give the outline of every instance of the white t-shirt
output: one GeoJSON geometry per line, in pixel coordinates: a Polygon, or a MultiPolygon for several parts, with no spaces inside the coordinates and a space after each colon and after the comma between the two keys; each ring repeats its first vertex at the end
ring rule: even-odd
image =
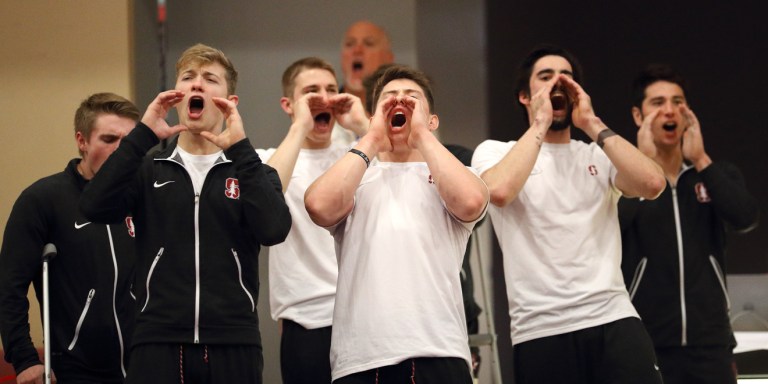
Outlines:
{"type": "Polygon", "coordinates": [[[380,162],[367,170],[355,195],[355,207],[345,219],[329,230],[334,234],[339,263],[339,275],[331,347],[332,380],[351,374],[401,362],[413,357],[455,357],[465,359],[470,365],[470,357],[460,281],[460,274],[465,247],[475,222],[463,223],[449,213],[431,179],[427,164],[422,162],[397,163],[380,162]]]}
{"type": "Polygon", "coordinates": [[[177,145],[176,150],[182,160],[187,171],[190,176],[196,196],[200,194],[205,178],[217,159],[222,156],[223,151],[219,151],[211,154],[203,155],[195,155],[187,152],[177,145]]]}
{"type": "MultiPolygon", "coordinates": [[[[292,227],[285,241],[269,248],[269,284],[271,315],[274,320],[282,318],[291,320],[308,329],[330,326],[332,321],[338,269],[333,239],[327,230],[314,224],[307,213],[304,203],[304,193],[311,184],[348,151],[346,147],[333,144],[329,148],[316,150],[304,149],[300,150],[291,179],[285,194],[286,202],[292,216],[292,227]]],[[[275,148],[267,150],[256,150],[264,163],[275,153],[275,148]]]]}
{"type": "MultiPolygon", "coordinates": [[[[616,169],[601,149],[595,145],[572,140],[569,144],[543,144],[531,174],[516,199],[504,208],[492,206],[490,210],[491,219],[504,256],[504,267],[511,322],[511,337],[514,345],[534,339],[571,332],[608,323],[622,318],[638,316],[628,296],[620,269],[621,255],[621,242],[617,211],[617,202],[621,194],[614,184],[616,169]]],[[[479,145],[473,154],[472,165],[482,174],[503,158],[516,143],[487,140],[479,145]]]]}

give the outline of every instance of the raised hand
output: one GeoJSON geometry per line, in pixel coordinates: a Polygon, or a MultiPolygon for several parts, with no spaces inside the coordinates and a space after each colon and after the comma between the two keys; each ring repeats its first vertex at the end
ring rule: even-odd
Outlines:
{"type": "Polygon", "coordinates": [[[388,117],[392,109],[397,105],[398,101],[395,96],[389,96],[380,100],[375,111],[374,115],[370,118],[370,122],[368,132],[365,137],[366,141],[370,141],[376,148],[376,153],[385,152],[390,152],[393,150],[393,146],[389,138],[388,129],[390,123],[388,117]]]}
{"type": "MultiPolygon", "coordinates": [[[[563,74],[559,74],[558,79],[560,81],[564,84],[569,97],[573,101],[572,121],[575,126],[589,134],[588,129],[591,126],[596,122],[597,117],[595,114],[591,101],[591,97],[584,91],[582,87],[571,78],[563,74]]],[[[595,136],[598,132],[594,132],[595,136]]]]}
{"type": "Polygon", "coordinates": [[[214,97],[212,99],[214,103],[224,115],[226,120],[226,129],[220,133],[216,134],[207,131],[203,131],[199,134],[223,150],[227,150],[232,145],[240,141],[246,137],[243,126],[242,120],[237,109],[235,102],[226,98],[214,97]]]}
{"type": "Polygon", "coordinates": [[[550,94],[557,82],[555,78],[540,89],[531,97],[530,102],[532,121],[532,125],[536,124],[545,129],[542,133],[546,133],[553,121],[553,107],[551,103],[550,94]]]}
{"type": "Polygon", "coordinates": [[[363,136],[366,132],[368,128],[368,120],[361,100],[356,96],[346,93],[341,93],[328,98],[328,104],[332,110],[337,122],[343,127],[352,131],[359,136],[363,136]]]}
{"type": "Polygon", "coordinates": [[[166,139],[182,131],[187,130],[186,126],[180,124],[170,127],[166,120],[167,116],[170,109],[183,100],[184,96],[184,92],[175,90],[172,90],[159,93],[157,97],[151,102],[141,120],[142,123],[150,128],[160,140],[166,139]]]}
{"type": "Polygon", "coordinates": [[[644,117],[637,133],[637,141],[638,149],[644,154],[650,158],[655,158],[657,154],[657,149],[654,140],[652,130],[652,124],[662,109],[658,108],[644,117]]]}
{"type": "Polygon", "coordinates": [[[328,100],[318,93],[308,93],[303,95],[297,100],[292,105],[294,121],[293,124],[298,124],[298,126],[302,128],[302,137],[305,137],[312,129],[314,125],[314,121],[313,110],[323,109],[327,108],[328,100]]]}
{"type": "Polygon", "coordinates": [[[410,112],[409,121],[410,119],[410,133],[408,139],[408,146],[414,149],[419,149],[420,145],[426,136],[424,135],[431,135],[432,128],[430,122],[433,116],[428,113],[424,104],[421,100],[406,96],[400,101],[410,112]]]}
{"type": "Polygon", "coordinates": [[[680,106],[680,112],[684,119],[686,126],[683,136],[682,145],[682,153],[684,158],[689,160],[698,168],[703,165],[702,162],[710,162],[709,158],[705,151],[699,122],[695,114],[684,104],[680,106]]]}

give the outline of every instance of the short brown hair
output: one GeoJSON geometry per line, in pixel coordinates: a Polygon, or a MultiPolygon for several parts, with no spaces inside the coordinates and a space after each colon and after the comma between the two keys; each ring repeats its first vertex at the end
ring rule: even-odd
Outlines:
{"type": "Polygon", "coordinates": [[[291,97],[293,93],[295,85],[295,80],[298,75],[304,71],[310,69],[321,69],[330,72],[335,79],[336,75],[335,72],[331,64],[330,64],[324,60],[317,57],[307,57],[296,61],[289,66],[284,72],[282,78],[283,96],[287,97],[291,97]]]}
{"type": "Polygon", "coordinates": [[[377,104],[384,86],[390,82],[395,80],[402,79],[410,80],[416,83],[422,90],[428,102],[430,113],[435,114],[434,104],[434,100],[431,87],[431,80],[422,71],[403,65],[396,64],[389,67],[384,71],[376,82],[374,88],[372,102],[373,110],[375,110],[375,105],[377,104]]]}
{"type": "Polygon", "coordinates": [[[191,65],[197,65],[199,66],[217,63],[223,66],[226,72],[227,90],[227,95],[231,95],[235,94],[238,77],[238,73],[235,69],[232,63],[223,52],[215,48],[199,43],[190,47],[184,51],[176,63],[176,77],[178,78],[180,71],[191,65]]]}
{"type": "Polygon", "coordinates": [[[95,122],[100,115],[107,114],[111,114],[131,119],[135,121],[139,121],[139,110],[132,102],[120,96],[113,93],[104,92],[93,94],[82,101],[75,114],[74,121],[74,128],[76,133],[79,132],[88,140],[91,134],[95,122]]]}

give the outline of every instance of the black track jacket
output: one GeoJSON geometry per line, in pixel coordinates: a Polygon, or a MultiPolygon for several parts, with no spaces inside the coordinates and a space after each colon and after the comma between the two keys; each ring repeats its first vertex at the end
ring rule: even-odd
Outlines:
{"type": "Polygon", "coordinates": [[[42,251],[45,244],[52,243],[57,247],[58,255],[49,262],[49,291],[51,334],[51,366],[59,381],[87,381],[111,383],[122,383],[124,375],[124,360],[132,330],[135,301],[130,295],[130,286],[134,257],[133,223],[125,214],[116,218],[111,225],[91,223],[78,210],[78,201],[87,182],[75,169],[80,159],[71,160],[64,171],[39,180],[23,191],[14,205],[5,230],[0,258],[0,329],[6,360],[12,364],[17,373],[41,362],[30,337],[28,289],[33,282],[38,302],[42,302],[42,251]]]}
{"type": "Polygon", "coordinates": [[[276,170],[262,163],[247,138],[235,143],[219,158],[206,176],[200,195],[195,194],[190,176],[176,150],[176,141],[150,158],[143,155],[158,142],[158,137],[145,125],[139,122],[135,129],[125,137],[84,192],[81,207],[84,214],[93,221],[108,221],[132,211],[136,229],[136,266],[135,291],[137,295],[136,322],[133,345],[145,343],[180,343],[261,345],[256,308],[259,286],[258,256],[260,245],[273,245],[284,241],[291,227],[291,218],[276,170]]]}
{"type": "Polygon", "coordinates": [[[630,199],[622,198],[619,203],[619,213],[622,232],[623,253],[622,270],[632,300],[657,348],[677,346],[725,346],[734,344],[729,319],[729,303],[725,282],[726,229],[745,232],[757,226],[759,214],[758,202],[747,190],[741,172],[732,164],[725,162],[714,162],[701,172],[686,164],[679,175],[676,187],[668,186],[657,200],[630,199]]]}

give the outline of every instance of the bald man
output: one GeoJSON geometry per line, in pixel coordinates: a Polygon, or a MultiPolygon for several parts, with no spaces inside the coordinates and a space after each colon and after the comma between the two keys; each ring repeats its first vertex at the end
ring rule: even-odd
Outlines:
{"type": "MultiPolygon", "coordinates": [[[[342,41],[341,52],[341,62],[343,77],[342,92],[353,94],[361,99],[362,103],[366,105],[366,96],[363,80],[374,72],[377,68],[383,64],[393,63],[394,57],[391,48],[389,36],[383,28],[369,21],[361,20],[350,25],[346,32],[342,41]]],[[[351,144],[356,138],[355,134],[336,125],[332,134],[333,142],[345,145],[351,144]]]]}

